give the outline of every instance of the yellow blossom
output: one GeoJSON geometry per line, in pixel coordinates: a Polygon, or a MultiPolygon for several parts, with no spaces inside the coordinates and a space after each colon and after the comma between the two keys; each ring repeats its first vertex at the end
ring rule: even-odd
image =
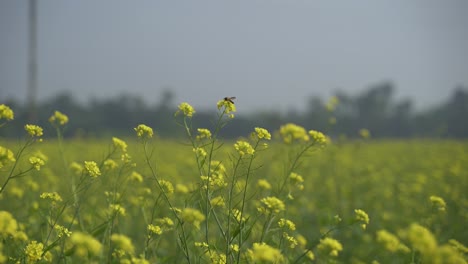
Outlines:
{"type": "Polygon", "coordinates": [[[144,139],[148,139],[153,137],[153,129],[150,127],[143,124],[141,124],[134,128],[135,132],[136,131],[138,138],[144,139]]]}
{"type": "Polygon", "coordinates": [[[139,173],[134,171],[130,174],[130,178],[132,181],[139,182],[141,182],[139,183],[143,182],[143,176],[139,173]]]}
{"type": "Polygon", "coordinates": [[[281,126],[279,131],[280,135],[285,143],[288,144],[298,141],[300,142],[304,142],[309,141],[309,137],[304,128],[295,124],[291,123],[288,123],[288,124],[281,126]]]}
{"type": "Polygon", "coordinates": [[[150,233],[157,235],[161,235],[163,233],[161,227],[156,225],[150,224],[149,224],[147,228],[150,233]]]}
{"type": "Polygon", "coordinates": [[[364,139],[366,139],[370,137],[370,131],[367,129],[360,129],[359,131],[359,135],[364,139]]]}
{"type": "Polygon", "coordinates": [[[225,206],[225,202],[223,197],[222,196],[218,196],[213,198],[210,200],[211,205],[214,207],[223,207],[225,206]]]}
{"type": "Polygon", "coordinates": [[[116,247],[130,254],[133,254],[135,250],[131,240],[130,238],[124,235],[120,234],[112,234],[111,239],[111,240],[116,247]]]}
{"type": "Polygon", "coordinates": [[[193,148],[193,152],[197,155],[196,156],[202,159],[204,159],[207,155],[206,151],[202,148],[198,147],[197,148],[193,148]]]}
{"type": "Polygon", "coordinates": [[[194,108],[189,104],[186,102],[182,102],[184,103],[179,104],[178,109],[180,109],[176,112],[176,116],[177,115],[181,112],[185,115],[183,116],[192,117],[195,112],[196,112],[194,108]]]}
{"type": "Polygon", "coordinates": [[[255,132],[253,134],[256,138],[260,139],[264,139],[269,140],[271,139],[271,135],[267,130],[263,128],[255,127],[255,132]]]}
{"type": "Polygon", "coordinates": [[[446,210],[446,204],[443,198],[436,196],[430,196],[429,199],[432,204],[432,207],[437,210],[443,212],[447,211],[446,210]]]}
{"type": "Polygon", "coordinates": [[[12,214],[6,211],[0,211],[0,237],[5,236],[3,237],[10,236],[14,236],[18,229],[18,224],[14,217],[13,218],[12,214]]]}
{"type": "Polygon", "coordinates": [[[184,194],[188,193],[190,191],[188,187],[186,185],[182,184],[176,184],[175,188],[175,192],[179,193],[184,194]]]}
{"type": "Polygon", "coordinates": [[[60,195],[56,192],[45,192],[40,195],[41,200],[42,199],[48,199],[55,202],[59,202],[63,201],[63,200],[60,195]]]}
{"type": "Polygon", "coordinates": [[[95,178],[101,175],[101,173],[99,167],[98,167],[96,162],[92,161],[85,161],[84,164],[84,168],[86,173],[93,178],[95,178]]]}
{"type": "Polygon", "coordinates": [[[282,263],[284,262],[284,258],[279,249],[275,248],[272,247],[264,243],[253,243],[252,249],[247,250],[248,257],[252,260],[253,263],[282,263]]]}
{"type": "Polygon", "coordinates": [[[44,245],[41,243],[36,242],[38,241],[31,241],[26,247],[24,251],[25,251],[26,259],[27,257],[28,262],[36,262],[42,259],[42,255],[44,252],[44,245]]]}
{"type": "Polygon", "coordinates": [[[200,224],[205,220],[205,216],[198,210],[193,208],[185,208],[180,212],[180,216],[181,218],[184,222],[192,224],[198,229],[200,228],[200,224]]]}
{"type": "Polygon", "coordinates": [[[62,126],[68,123],[69,120],[67,115],[64,114],[58,111],[55,111],[53,115],[49,118],[49,121],[52,125],[57,126],[62,126]]]}
{"type": "Polygon", "coordinates": [[[111,213],[114,214],[118,214],[122,216],[124,216],[126,215],[126,211],[124,207],[119,204],[110,204],[109,207],[111,213]]]}
{"type": "Polygon", "coordinates": [[[356,209],[354,210],[355,214],[355,220],[359,222],[361,222],[361,226],[364,230],[366,227],[369,223],[369,218],[368,214],[364,211],[360,209],[356,209]]]}
{"type": "Polygon", "coordinates": [[[328,140],[326,136],[321,132],[313,130],[310,130],[308,133],[312,140],[320,146],[325,146],[327,144],[328,140]]]}
{"type": "Polygon", "coordinates": [[[0,104],[0,119],[5,119],[9,121],[14,119],[14,113],[10,107],[4,104],[0,104]]]}
{"type": "Polygon", "coordinates": [[[70,238],[70,242],[72,246],[73,246],[75,250],[74,251],[75,254],[81,257],[86,258],[90,255],[95,256],[99,255],[102,249],[102,244],[96,239],[90,235],[85,233],[79,232],[73,232],[70,238]]]}
{"type": "Polygon", "coordinates": [[[26,131],[29,135],[29,136],[34,137],[41,137],[43,134],[43,129],[39,126],[30,124],[26,124],[24,127],[26,131]]]}
{"type": "Polygon", "coordinates": [[[173,194],[174,192],[174,188],[171,182],[164,180],[158,180],[159,184],[163,191],[164,192],[167,194],[173,194]]]}
{"type": "Polygon", "coordinates": [[[43,166],[45,164],[44,160],[41,159],[37,157],[33,157],[29,158],[29,161],[32,166],[38,171],[40,170],[41,166],[43,166]]]}
{"type": "Polygon", "coordinates": [[[376,238],[377,242],[381,243],[385,249],[392,253],[399,251],[407,253],[410,252],[410,249],[402,243],[400,241],[396,236],[386,230],[378,230],[376,234],[376,238]]]}
{"type": "Polygon", "coordinates": [[[219,109],[223,109],[223,111],[226,115],[227,113],[231,119],[232,118],[235,116],[231,113],[236,112],[236,107],[232,101],[230,100],[226,100],[227,98],[224,99],[217,102],[217,108],[219,109]]]}
{"type": "Polygon", "coordinates": [[[58,237],[61,238],[65,236],[66,237],[70,237],[72,233],[72,232],[68,230],[69,229],[65,227],[60,225],[55,225],[54,228],[57,232],[58,233],[58,237]]]}
{"type": "Polygon", "coordinates": [[[265,179],[259,179],[257,182],[257,187],[259,187],[261,189],[267,190],[271,189],[271,184],[265,179]]]}
{"type": "Polygon", "coordinates": [[[285,210],[285,206],[284,202],[279,199],[275,197],[266,197],[260,200],[260,201],[262,205],[261,207],[257,208],[259,212],[265,213],[269,212],[270,213],[278,213],[285,210]]]}
{"type": "Polygon", "coordinates": [[[282,228],[286,228],[292,231],[296,230],[296,226],[295,226],[294,222],[293,222],[290,220],[283,218],[281,218],[278,223],[278,226],[282,228]]]}
{"type": "Polygon", "coordinates": [[[320,242],[318,246],[317,247],[318,250],[321,254],[330,256],[334,257],[338,256],[339,252],[343,250],[342,244],[337,240],[332,238],[327,237],[325,238],[320,240],[320,242]]]}
{"type": "Polygon", "coordinates": [[[0,147],[0,169],[6,166],[7,164],[15,162],[16,160],[13,153],[10,149],[5,148],[1,146],[0,147]]]}
{"type": "Polygon", "coordinates": [[[325,106],[327,110],[327,111],[332,112],[334,111],[336,107],[339,103],[339,99],[335,96],[332,96],[326,104],[325,106]]]}
{"type": "Polygon", "coordinates": [[[249,155],[253,155],[255,151],[252,146],[248,142],[239,140],[241,141],[237,141],[234,145],[235,149],[237,150],[240,155],[240,156],[249,155]]]}
{"type": "Polygon", "coordinates": [[[198,133],[198,136],[197,134],[196,139],[200,140],[203,139],[211,139],[212,134],[211,134],[210,130],[203,128],[199,128],[197,129],[198,133]]]}
{"type": "Polygon", "coordinates": [[[113,137],[112,139],[114,147],[117,149],[118,149],[125,153],[127,150],[127,143],[124,141],[116,137],[113,137]]]}

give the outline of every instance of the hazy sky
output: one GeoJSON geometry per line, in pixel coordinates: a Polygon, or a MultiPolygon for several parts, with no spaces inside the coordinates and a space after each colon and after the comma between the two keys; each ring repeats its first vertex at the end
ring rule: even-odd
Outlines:
{"type": "MultiPolygon", "coordinates": [[[[172,87],[177,95],[176,102],[187,101],[198,108],[213,108],[217,100],[227,96],[236,96],[238,110],[303,108],[309,96],[316,95],[327,98],[337,89],[357,93],[376,83],[391,81],[396,85],[398,98],[411,97],[419,108],[447,98],[456,85],[468,85],[468,0],[392,0],[387,1],[365,0],[342,1],[286,0],[257,0],[213,1],[100,0],[61,1],[39,0],[38,5],[38,29],[39,95],[42,100],[60,91],[69,90],[83,102],[89,97],[107,98],[124,92],[142,95],[150,103],[157,102],[163,88],[172,87]]],[[[10,98],[25,99],[27,87],[27,0],[0,0],[0,100],[10,98]]]]}

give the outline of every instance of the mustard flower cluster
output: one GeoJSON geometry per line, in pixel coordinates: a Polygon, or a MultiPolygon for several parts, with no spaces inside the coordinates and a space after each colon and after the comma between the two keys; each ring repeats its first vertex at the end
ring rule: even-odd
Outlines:
{"type": "Polygon", "coordinates": [[[42,259],[42,256],[44,252],[44,245],[41,243],[36,242],[38,241],[31,241],[26,247],[24,250],[28,263],[36,262],[42,259]]]}
{"type": "Polygon", "coordinates": [[[362,229],[366,229],[366,227],[369,223],[370,220],[368,214],[364,211],[360,209],[356,209],[354,210],[355,214],[355,220],[361,223],[361,225],[362,229]]]}
{"type": "Polygon", "coordinates": [[[111,204],[109,205],[109,209],[112,215],[113,214],[124,216],[126,215],[126,210],[122,205],[118,204],[111,204]]]}
{"type": "Polygon", "coordinates": [[[10,149],[0,146],[0,169],[4,167],[10,163],[12,163],[16,161],[16,159],[13,153],[10,149]]]}
{"type": "Polygon", "coordinates": [[[246,213],[242,214],[241,211],[235,208],[234,207],[231,211],[232,215],[237,222],[240,223],[245,222],[246,220],[246,213]]]}
{"type": "Polygon", "coordinates": [[[410,249],[399,240],[397,236],[394,235],[386,230],[378,230],[376,234],[376,239],[378,243],[381,243],[386,250],[393,253],[396,252],[401,251],[399,252],[409,253],[410,249]]]}
{"type": "Polygon", "coordinates": [[[200,228],[200,224],[205,220],[205,216],[198,210],[193,208],[185,208],[180,212],[180,216],[183,222],[187,223],[192,224],[198,229],[200,228]]]}
{"type": "Polygon", "coordinates": [[[133,171],[130,175],[130,177],[129,175],[130,180],[137,182],[141,182],[139,183],[143,182],[143,177],[140,173],[133,171]]]}
{"type": "Polygon", "coordinates": [[[39,126],[30,124],[26,124],[24,127],[26,131],[30,137],[39,137],[43,136],[43,129],[39,126]]]}
{"type": "Polygon", "coordinates": [[[67,115],[64,114],[59,111],[55,111],[53,115],[49,118],[49,121],[54,127],[63,126],[68,123],[69,120],[67,115]]]}
{"type": "Polygon", "coordinates": [[[45,165],[45,161],[38,157],[31,157],[29,159],[29,163],[38,171],[42,168],[40,167],[45,165]]]}
{"type": "Polygon", "coordinates": [[[287,232],[283,232],[283,237],[287,243],[288,243],[290,248],[295,248],[298,244],[298,242],[296,238],[292,236],[290,236],[287,232]]]}
{"type": "Polygon", "coordinates": [[[437,247],[437,242],[433,234],[426,228],[418,224],[412,223],[408,229],[406,234],[407,238],[410,242],[412,248],[424,253],[429,253],[435,251],[437,247]]]}
{"type": "Polygon", "coordinates": [[[149,224],[147,228],[148,230],[151,234],[160,235],[163,233],[162,228],[160,226],[152,225],[154,224],[149,224]]]}
{"type": "Polygon", "coordinates": [[[63,200],[61,196],[56,192],[45,192],[40,195],[41,200],[42,199],[46,199],[50,200],[54,202],[62,202],[63,200]]]}
{"type": "Polygon", "coordinates": [[[125,153],[126,151],[127,153],[127,143],[123,140],[116,137],[112,137],[113,146],[117,149],[118,149],[125,153]]]}
{"type": "Polygon", "coordinates": [[[197,157],[203,159],[207,156],[207,152],[202,148],[200,147],[196,147],[198,148],[193,148],[193,152],[195,153],[197,157]]]}
{"type": "Polygon", "coordinates": [[[283,218],[281,218],[278,223],[278,226],[281,228],[285,228],[292,231],[296,230],[296,226],[295,226],[294,222],[293,222],[290,220],[283,218]]]}
{"type": "Polygon", "coordinates": [[[288,123],[280,127],[279,133],[284,143],[288,144],[296,142],[304,142],[309,141],[309,137],[305,129],[302,127],[292,123],[288,123]]]}
{"type": "Polygon", "coordinates": [[[164,193],[165,193],[169,195],[169,194],[173,194],[174,192],[174,188],[171,182],[164,180],[159,180],[158,182],[162,189],[164,193]]]}
{"type": "Polygon", "coordinates": [[[236,112],[236,106],[230,100],[226,100],[224,99],[217,102],[217,107],[220,111],[221,108],[223,108],[224,113],[229,115],[230,118],[234,118],[233,112],[236,112]]]}
{"type": "Polygon", "coordinates": [[[303,190],[304,189],[304,185],[303,184],[304,180],[302,176],[296,173],[292,172],[291,172],[289,176],[289,181],[292,186],[296,186],[299,190],[303,190]]]}
{"type": "Polygon", "coordinates": [[[270,190],[272,188],[270,183],[265,179],[259,179],[257,182],[257,187],[261,188],[259,189],[270,190]]]}
{"type": "Polygon", "coordinates": [[[14,113],[10,107],[4,104],[0,104],[0,119],[7,119],[5,120],[10,121],[14,119],[14,113]]]}
{"type": "Polygon", "coordinates": [[[327,237],[325,238],[320,240],[320,242],[317,248],[320,253],[324,255],[328,255],[329,256],[334,257],[338,256],[339,252],[343,250],[343,247],[341,243],[337,240],[332,238],[327,237]]]}
{"type": "Polygon", "coordinates": [[[74,254],[83,258],[88,258],[88,256],[96,256],[100,254],[102,250],[103,247],[101,243],[96,239],[90,235],[85,233],[79,232],[73,232],[69,240],[71,245],[72,246],[74,250],[74,254]]]}
{"type": "Polygon", "coordinates": [[[255,151],[253,147],[247,142],[242,140],[238,140],[234,145],[234,147],[238,152],[240,156],[249,155],[253,155],[255,151]]]}
{"type": "Polygon", "coordinates": [[[118,166],[117,162],[111,159],[108,159],[103,162],[103,167],[105,171],[110,171],[116,169],[118,166]]]}
{"type": "Polygon", "coordinates": [[[95,178],[101,175],[101,172],[96,162],[94,161],[85,161],[84,164],[84,170],[86,173],[88,175],[93,178],[95,178]]]}
{"type": "Polygon", "coordinates": [[[111,240],[115,247],[125,252],[130,254],[134,254],[135,250],[133,245],[131,239],[124,235],[120,234],[112,234],[111,239],[111,240]]]}
{"type": "Polygon", "coordinates": [[[210,131],[211,130],[209,130],[205,128],[199,128],[197,129],[198,133],[196,137],[197,140],[207,139],[211,139],[212,135],[210,131]]]}
{"type": "Polygon", "coordinates": [[[150,127],[143,124],[141,124],[134,128],[135,132],[136,131],[138,138],[143,139],[149,139],[153,137],[153,129],[150,127]]]}
{"type": "Polygon", "coordinates": [[[60,225],[55,225],[54,228],[56,231],[59,238],[66,237],[70,237],[72,233],[72,232],[68,230],[69,229],[65,227],[60,225]]]}
{"type": "Polygon", "coordinates": [[[18,224],[16,220],[12,215],[12,214],[6,211],[0,211],[0,237],[5,237],[12,236],[16,233],[18,228],[18,224]]]}
{"type": "Polygon", "coordinates": [[[210,201],[210,202],[213,207],[224,207],[225,205],[225,201],[223,197],[221,196],[217,196],[213,198],[210,201]]]}
{"type": "Polygon", "coordinates": [[[446,211],[446,203],[443,198],[436,196],[430,196],[429,199],[432,205],[432,207],[439,211],[444,212],[446,211]]]}
{"type": "Polygon", "coordinates": [[[174,226],[174,222],[169,218],[167,217],[163,217],[165,218],[159,218],[155,219],[154,223],[158,225],[162,230],[164,232],[171,230],[174,226]]]}
{"type": "Polygon", "coordinates": [[[247,254],[248,258],[253,262],[251,263],[282,263],[285,261],[284,257],[279,249],[270,246],[264,243],[253,243],[252,248],[253,249],[248,249],[247,254]]]}
{"type": "Polygon", "coordinates": [[[283,201],[282,201],[276,197],[266,197],[260,200],[262,206],[257,208],[258,211],[262,213],[278,213],[285,210],[285,205],[283,201]]]}
{"type": "Polygon", "coordinates": [[[310,130],[308,133],[312,140],[316,143],[321,146],[325,146],[328,142],[328,140],[326,136],[321,132],[313,130],[310,130]]]}
{"type": "Polygon", "coordinates": [[[263,128],[255,127],[254,131],[253,136],[259,139],[271,140],[271,135],[267,130],[263,128]]]}
{"type": "Polygon", "coordinates": [[[195,112],[196,112],[194,108],[189,104],[186,102],[182,102],[184,103],[179,104],[178,109],[179,109],[176,113],[175,115],[177,115],[181,112],[182,112],[184,116],[188,117],[192,117],[195,112]]]}

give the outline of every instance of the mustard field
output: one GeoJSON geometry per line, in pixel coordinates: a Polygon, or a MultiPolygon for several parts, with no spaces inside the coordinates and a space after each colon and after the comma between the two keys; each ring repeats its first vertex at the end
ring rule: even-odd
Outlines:
{"type": "MultiPolygon", "coordinates": [[[[218,134],[234,116],[236,108],[231,101],[221,100],[218,104],[218,119],[213,121],[215,129],[200,128],[190,120],[196,112],[188,103],[181,103],[175,117],[186,134],[185,138],[171,140],[159,138],[157,128],[142,124],[129,128],[135,137],[98,139],[63,139],[62,134],[69,120],[66,114],[56,111],[48,121],[57,134],[45,136],[42,127],[25,123],[25,132],[16,140],[0,138],[0,263],[468,263],[468,142],[443,140],[374,140],[365,132],[360,139],[351,140],[330,138],[321,132],[291,124],[285,124],[274,131],[254,127],[251,134],[236,140],[225,140],[218,134]]],[[[0,129],[15,117],[8,106],[0,105],[0,129]]]]}

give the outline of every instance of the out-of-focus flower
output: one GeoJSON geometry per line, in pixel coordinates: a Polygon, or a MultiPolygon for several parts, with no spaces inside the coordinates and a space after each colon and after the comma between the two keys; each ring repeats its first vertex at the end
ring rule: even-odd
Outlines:
{"type": "Polygon", "coordinates": [[[153,137],[153,129],[150,127],[143,124],[141,124],[136,127],[136,128],[133,129],[136,131],[138,137],[142,139],[148,139],[153,137]]]}
{"type": "Polygon", "coordinates": [[[68,123],[69,120],[67,115],[64,114],[58,111],[55,111],[53,115],[49,118],[49,122],[54,126],[62,126],[68,123]]]}
{"type": "Polygon", "coordinates": [[[182,102],[184,103],[179,104],[178,109],[179,109],[176,113],[177,116],[180,112],[182,112],[184,116],[191,117],[192,117],[195,112],[196,112],[194,108],[189,104],[186,102],[182,102]]]}
{"type": "Polygon", "coordinates": [[[7,119],[5,120],[9,121],[14,119],[14,113],[10,107],[4,104],[0,104],[0,119],[7,119]]]}

